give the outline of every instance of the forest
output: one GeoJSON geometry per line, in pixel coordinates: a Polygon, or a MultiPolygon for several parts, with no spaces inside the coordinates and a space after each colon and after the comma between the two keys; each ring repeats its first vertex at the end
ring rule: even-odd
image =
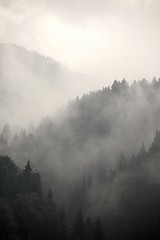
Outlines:
{"type": "Polygon", "coordinates": [[[19,0],[0,0],[0,240],[160,240],[160,0],[19,0]]]}
{"type": "Polygon", "coordinates": [[[15,131],[7,123],[1,131],[0,143],[0,239],[33,239],[104,240],[118,240],[125,239],[144,240],[160,239],[160,174],[160,139],[159,122],[160,116],[159,105],[160,81],[155,78],[150,83],[144,79],[129,85],[126,80],[120,81],[115,80],[111,87],[106,87],[101,90],[95,91],[69,102],[56,118],[44,118],[37,127],[31,125],[29,129],[20,129],[15,131]]]}
{"type": "Polygon", "coordinates": [[[30,161],[27,162],[23,169],[20,169],[9,156],[0,155],[0,239],[58,239],[89,240],[93,239],[97,240],[108,239],[158,239],[160,236],[159,226],[160,216],[160,207],[159,203],[160,191],[160,181],[159,174],[160,162],[159,158],[160,154],[160,131],[157,130],[148,152],[142,144],[140,151],[137,155],[133,155],[128,161],[122,153],[116,163],[115,168],[109,169],[107,174],[104,173],[105,169],[101,170],[101,174],[95,179],[90,175],[88,179],[84,177],[69,197],[63,204],[55,201],[54,196],[54,192],[50,189],[44,189],[42,183],[40,174],[37,170],[33,170],[30,161]],[[86,215],[86,210],[92,204],[91,194],[97,194],[97,203],[94,204],[101,204],[101,208],[100,215],[95,216],[94,210],[90,215],[86,215]],[[104,198],[98,203],[99,191],[103,192],[104,198]],[[106,191],[108,196],[105,196],[106,191]]]}

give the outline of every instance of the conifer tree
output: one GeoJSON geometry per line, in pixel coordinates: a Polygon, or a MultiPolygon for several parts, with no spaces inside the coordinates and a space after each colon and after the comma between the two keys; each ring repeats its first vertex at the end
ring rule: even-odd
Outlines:
{"type": "Polygon", "coordinates": [[[27,161],[27,164],[25,165],[24,172],[25,175],[30,175],[32,173],[32,169],[31,166],[30,161],[27,161]]]}

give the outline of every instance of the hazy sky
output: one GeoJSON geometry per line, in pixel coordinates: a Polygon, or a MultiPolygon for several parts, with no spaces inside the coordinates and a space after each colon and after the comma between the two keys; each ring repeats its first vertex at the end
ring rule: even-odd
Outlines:
{"type": "Polygon", "coordinates": [[[49,55],[66,66],[71,70],[77,72],[81,72],[93,75],[102,76],[110,83],[116,78],[120,80],[124,77],[131,81],[135,79],[138,80],[144,77],[151,79],[155,76],[160,77],[160,0],[65,0],[0,0],[0,42],[10,42],[25,46],[29,49],[33,49],[45,55],[49,55]]]}

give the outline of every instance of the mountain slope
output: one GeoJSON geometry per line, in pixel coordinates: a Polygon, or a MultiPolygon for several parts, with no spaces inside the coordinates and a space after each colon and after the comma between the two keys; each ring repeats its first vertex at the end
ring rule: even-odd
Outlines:
{"type": "Polygon", "coordinates": [[[7,122],[12,125],[19,125],[23,127],[27,126],[31,121],[37,122],[42,116],[51,115],[71,98],[80,94],[81,88],[86,78],[83,74],[76,74],[69,71],[59,63],[51,58],[42,56],[36,52],[29,51],[22,47],[11,44],[0,44],[0,104],[1,112],[0,127],[4,125],[7,122]]]}
{"type": "Polygon", "coordinates": [[[67,182],[82,176],[84,172],[88,171],[92,164],[97,164],[97,169],[100,161],[105,167],[114,165],[122,150],[128,158],[134,153],[138,153],[143,142],[147,148],[152,140],[155,132],[160,127],[160,100],[159,96],[160,90],[160,81],[153,81],[153,83],[149,83],[145,80],[135,83],[129,86],[124,79],[122,82],[114,82],[111,88],[107,87],[102,90],[85,95],[80,99],[78,98],[74,101],[70,102],[61,115],[54,119],[44,119],[39,126],[35,130],[28,134],[24,131],[15,137],[9,149],[12,158],[17,160],[21,164],[29,159],[47,173],[47,178],[54,176],[55,179],[67,182]]]}

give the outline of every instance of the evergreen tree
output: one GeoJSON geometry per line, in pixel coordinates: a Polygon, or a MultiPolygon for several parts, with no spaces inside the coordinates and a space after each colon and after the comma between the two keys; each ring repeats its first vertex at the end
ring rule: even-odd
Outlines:
{"type": "Polygon", "coordinates": [[[155,153],[160,151],[160,131],[156,130],[156,134],[155,135],[152,143],[150,148],[149,149],[149,154],[155,154],[155,153]]]}
{"type": "Polygon", "coordinates": [[[119,83],[116,79],[113,83],[111,89],[112,87],[112,91],[116,93],[119,92],[120,89],[119,84],[119,83]]]}
{"type": "Polygon", "coordinates": [[[135,162],[136,160],[137,165],[138,165],[145,162],[143,161],[146,161],[147,159],[147,154],[144,143],[143,143],[140,149],[140,151],[137,156],[135,162]]]}
{"type": "Polygon", "coordinates": [[[22,187],[22,192],[29,193],[38,193],[36,194],[41,195],[42,191],[41,177],[38,171],[33,171],[31,166],[30,161],[28,161],[22,173],[22,184],[21,189],[22,187]]]}
{"type": "Polygon", "coordinates": [[[4,127],[1,135],[3,139],[7,141],[7,143],[10,143],[11,139],[11,132],[10,127],[7,123],[4,127]]]}
{"type": "Polygon", "coordinates": [[[1,134],[0,137],[0,154],[8,154],[8,144],[6,138],[5,140],[1,134]]]}
{"type": "Polygon", "coordinates": [[[27,163],[24,168],[24,171],[23,171],[25,175],[30,175],[32,173],[32,169],[31,166],[30,161],[27,161],[27,163]]]}

